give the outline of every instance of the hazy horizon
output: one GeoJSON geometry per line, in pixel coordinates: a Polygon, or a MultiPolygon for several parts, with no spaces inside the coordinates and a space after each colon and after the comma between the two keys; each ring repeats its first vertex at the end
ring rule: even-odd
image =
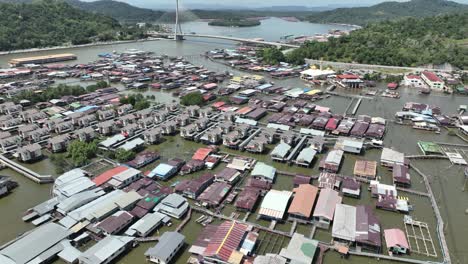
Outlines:
{"type": "MultiPolygon", "coordinates": [[[[379,0],[362,0],[358,1],[354,0],[330,0],[325,2],[320,0],[296,0],[292,1],[280,0],[270,0],[263,2],[248,0],[226,0],[222,1],[216,0],[179,0],[182,7],[191,8],[205,8],[209,7],[214,8],[257,8],[277,6],[295,6],[318,7],[325,7],[329,6],[336,7],[370,6],[376,4],[384,2],[406,2],[409,0],[395,0],[391,1],[379,0]]],[[[117,1],[124,2],[135,6],[155,9],[162,8],[160,9],[170,8],[175,5],[175,0],[114,0],[117,1]]],[[[451,1],[468,4],[468,0],[453,0],[451,1]]],[[[92,2],[98,0],[81,0],[83,1],[92,2]]]]}

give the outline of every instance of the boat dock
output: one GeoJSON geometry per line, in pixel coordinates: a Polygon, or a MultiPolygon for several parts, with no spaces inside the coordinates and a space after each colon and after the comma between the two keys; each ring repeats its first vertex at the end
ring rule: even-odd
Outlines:
{"type": "Polygon", "coordinates": [[[77,55],[69,53],[65,53],[63,54],[58,54],[39,56],[30,57],[18,58],[10,60],[9,63],[10,64],[15,67],[24,65],[25,64],[38,64],[51,63],[64,61],[75,60],[77,59],[77,55]]]}
{"type": "Polygon", "coordinates": [[[3,155],[0,155],[0,162],[6,166],[19,173],[32,180],[37,183],[41,184],[50,183],[54,182],[54,178],[50,175],[41,175],[17,163],[7,158],[3,155]]]}

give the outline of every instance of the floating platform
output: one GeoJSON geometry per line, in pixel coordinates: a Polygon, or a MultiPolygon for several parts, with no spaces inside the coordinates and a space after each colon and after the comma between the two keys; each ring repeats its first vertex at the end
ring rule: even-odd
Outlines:
{"type": "Polygon", "coordinates": [[[74,54],[69,53],[65,53],[63,54],[57,54],[40,56],[30,57],[19,58],[13,59],[9,61],[9,64],[15,67],[20,66],[26,64],[39,64],[50,63],[66,61],[72,60],[76,60],[77,56],[74,54]]]}

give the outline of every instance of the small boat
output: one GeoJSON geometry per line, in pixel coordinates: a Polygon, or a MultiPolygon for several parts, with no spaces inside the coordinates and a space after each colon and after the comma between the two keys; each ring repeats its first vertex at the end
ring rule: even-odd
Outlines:
{"type": "Polygon", "coordinates": [[[6,176],[1,176],[0,174],[0,197],[4,196],[8,194],[14,189],[17,187],[18,187],[18,183],[12,180],[11,179],[10,177],[6,176]]]}

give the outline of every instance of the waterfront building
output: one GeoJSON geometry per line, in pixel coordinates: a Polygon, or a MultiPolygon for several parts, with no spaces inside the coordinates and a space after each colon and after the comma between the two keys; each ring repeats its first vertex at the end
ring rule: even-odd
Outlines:
{"type": "Polygon", "coordinates": [[[235,207],[239,210],[252,212],[254,209],[259,197],[260,197],[261,191],[260,189],[256,188],[248,187],[244,187],[244,188],[239,194],[235,203],[235,207]]]}
{"type": "Polygon", "coordinates": [[[251,173],[251,175],[253,178],[262,180],[267,181],[272,183],[275,181],[276,173],[276,168],[273,167],[266,164],[262,162],[257,162],[254,167],[251,173]]]}
{"type": "Polygon", "coordinates": [[[105,121],[110,120],[114,118],[115,118],[115,111],[112,109],[108,109],[110,110],[101,110],[97,112],[98,118],[101,121],[105,121]]]}
{"type": "Polygon", "coordinates": [[[133,237],[123,236],[108,236],[98,242],[93,246],[84,252],[79,258],[80,264],[105,264],[110,263],[120,255],[126,250],[129,249],[134,239],[133,237]]]}
{"type": "Polygon", "coordinates": [[[334,241],[345,243],[349,245],[353,244],[355,242],[356,232],[356,207],[348,205],[342,204],[336,204],[334,218],[333,217],[332,236],[334,241]]]}
{"type": "Polygon", "coordinates": [[[270,263],[279,264],[285,264],[287,263],[287,259],[279,255],[275,254],[268,253],[264,255],[257,255],[254,260],[253,263],[254,264],[272,264],[270,263]]]}
{"type": "Polygon", "coordinates": [[[122,105],[117,108],[117,112],[119,116],[122,116],[127,114],[131,111],[133,110],[133,106],[130,104],[125,104],[123,105],[122,105]]]}
{"type": "MultiPolygon", "coordinates": [[[[96,117],[96,115],[92,114],[91,115],[87,115],[80,117],[77,121],[77,125],[81,127],[86,127],[93,126],[98,123],[98,121],[96,117]]],[[[72,122],[73,124],[73,120],[72,118],[72,122]]]]}
{"type": "Polygon", "coordinates": [[[162,130],[158,127],[156,127],[149,130],[146,130],[143,134],[144,139],[147,144],[153,144],[158,143],[161,139],[162,130]]]}
{"type": "Polygon", "coordinates": [[[168,164],[164,163],[162,163],[158,165],[146,176],[148,177],[154,179],[152,178],[157,178],[162,180],[166,180],[173,176],[177,173],[177,168],[168,164]]]}
{"type": "Polygon", "coordinates": [[[393,165],[392,173],[393,179],[393,183],[398,186],[403,187],[409,187],[411,184],[411,178],[410,176],[408,167],[407,167],[403,165],[402,165],[397,164],[393,165]]]}
{"type": "Polygon", "coordinates": [[[68,237],[71,233],[70,231],[58,224],[54,223],[47,223],[35,229],[20,236],[0,250],[0,263],[5,264],[32,263],[44,263],[55,257],[62,249],[59,245],[60,242],[68,237]]]}
{"type": "Polygon", "coordinates": [[[421,78],[431,89],[440,91],[444,90],[445,86],[445,84],[443,80],[438,77],[435,73],[427,71],[423,71],[421,74],[421,78]]]}
{"type": "Polygon", "coordinates": [[[298,219],[304,221],[309,221],[311,217],[313,207],[315,203],[318,192],[318,188],[312,185],[308,184],[302,184],[297,187],[293,189],[294,197],[288,210],[288,214],[290,218],[294,219],[298,219]]]}
{"type": "Polygon", "coordinates": [[[210,173],[206,173],[196,179],[190,179],[184,180],[177,184],[175,188],[175,192],[183,195],[189,198],[193,199],[197,199],[197,198],[207,187],[213,183],[214,179],[214,175],[210,173]]]}
{"type": "Polygon", "coordinates": [[[125,211],[119,211],[108,217],[98,224],[97,224],[96,228],[102,232],[107,236],[110,235],[114,235],[118,233],[128,226],[132,222],[133,218],[133,216],[129,213],[125,211]]]}
{"type": "Polygon", "coordinates": [[[291,263],[297,263],[312,264],[315,257],[319,242],[315,240],[307,238],[303,235],[298,233],[294,233],[291,239],[286,248],[281,249],[279,255],[287,259],[291,263]]]}
{"type": "Polygon", "coordinates": [[[41,147],[39,144],[35,143],[34,144],[28,145],[22,147],[17,149],[16,154],[19,160],[23,162],[29,162],[37,160],[42,158],[43,156],[42,152],[41,147]]]}
{"type": "Polygon", "coordinates": [[[356,180],[355,178],[349,177],[344,177],[342,181],[342,192],[344,196],[346,196],[356,198],[360,198],[361,190],[361,183],[356,180]]]}
{"type": "Polygon", "coordinates": [[[290,200],[292,196],[292,192],[288,191],[270,190],[265,196],[261,204],[261,207],[259,213],[260,217],[267,219],[278,220],[282,220],[285,214],[290,200]]]}
{"type": "Polygon", "coordinates": [[[93,188],[93,189],[80,192],[74,194],[69,197],[65,197],[65,196],[60,199],[60,201],[57,206],[57,212],[65,216],[66,215],[70,212],[96,199],[105,194],[105,192],[100,188],[93,188]]]}
{"type": "Polygon", "coordinates": [[[66,134],[57,136],[54,137],[49,139],[48,142],[48,147],[52,152],[56,153],[66,151],[70,140],[68,135],[66,134]]]}
{"type": "Polygon", "coordinates": [[[273,160],[283,162],[286,158],[291,148],[291,146],[283,142],[282,142],[276,146],[273,150],[270,155],[273,160]]]}
{"type": "Polygon", "coordinates": [[[405,158],[405,154],[394,150],[389,148],[383,148],[381,156],[380,162],[382,166],[391,167],[396,164],[398,165],[402,165],[406,166],[407,165],[407,161],[405,158]]]}
{"type": "Polygon", "coordinates": [[[342,137],[339,137],[336,142],[335,145],[335,149],[341,150],[345,152],[356,154],[360,154],[362,151],[364,143],[364,140],[354,139],[342,137]]]}
{"type": "Polygon", "coordinates": [[[154,207],[153,211],[162,213],[174,218],[180,219],[188,211],[189,205],[186,199],[180,195],[178,194],[172,193],[166,197],[158,204],[154,207]]]}
{"type": "Polygon", "coordinates": [[[185,236],[177,232],[165,232],[159,239],[157,244],[153,247],[148,249],[145,253],[145,255],[150,262],[160,264],[169,264],[174,257],[184,244],[185,236]]]}
{"type": "Polygon", "coordinates": [[[198,200],[203,203],[202,204],[203,206],[210,207],[215,207],[221,204],[222,200],[226,197],[229,192],[231,188],[231,185],[225,182],[215,182],[209,186],[204,192],[199,195],[198,200]]]}
{"type": "Polygon", "coordinates": [[[167,222],[171,219],[169,217],[163,214],[158,212],[153,212],[155,213],[147,214],[144,216],[134,224],[128,228],[128,229],[125,233],[125,235],[131,236],[146,237],[152,233],[160,226],[165,222],[167,222]]]}
{"type": "Polygon", "coordinates": [[[94,129],[91,127],[84,127],[84,128],[74,131],[73,133],[80,141],[85,142],[89,142],[95,139],[96,138],[96,134],[94,129]]]}
{"type": "Polygon", "coordinates": [[[362,248],[378,253],[380,253],[382,245],[381,236],[381,228],[379,219],[375,216],[371,207],[364,205],[357,205],[356,208],[356,238],[355,236],[356,245],[362,248]]]}
{"type": "Polygon", "coordinates": [[[329,152],[325,158],[321,160],[319,168],[323,169],[322,170],[334,173],[338,172],[340,166],[343,158],[344,153],[343,150],[339,150],[335,149],[329,152]]]}
{"type": "Polygon", "coordinates": [[[342,198],[337,191],[327,188],[321,190],[313,215],[313,219],[318,228],[328,229],[333,219],[335,211],[336,204],[341,204],[342,198]]]}
{"type": "Polygon", "coordinates": [[[233,254],[236,255],[237,249],[243,244],[241,244],[248,230],[248,226],[245,224],[239,223],[235,221],[225,221],[216,228],[208,242],[205,247],[202,255],[207,262],[212,263],[231,263],[229,260],[233,254]]]}
{"type": "Polygon", "coordinates": [[[142,174],[139,170],[125,166],[118,166],[103,173],[94,178],[93,181],[97,186],[101,186],[105,184],[109,184],[115,188],[122,188],[141,178],[142,174]]]}
{"type": "Polygon", "coordinates": [[[416,75],[409,74],[404,76],[403,84],[406,86],[414,87],[417,88],[421,88],[425,86],[425,84],[421,77],[417,75],[416,75]]]}
{"type": "Polygon", "coordinates": [[[360,177],[372,180],[376,178],[377,168],[377,162],[375,161],[358,160],[355,162],[354,171],[354,175],[360,177]]]}
{"type": "Polygon", "coordinates": [[[389,253],[398,254],[408,254],[410,250],[410,248],[404,232],[405,231],[403,231],[399,229],[396,228],[392,229],[386,229],[384,230],[386,245],[387,248],[389,253]]]}

